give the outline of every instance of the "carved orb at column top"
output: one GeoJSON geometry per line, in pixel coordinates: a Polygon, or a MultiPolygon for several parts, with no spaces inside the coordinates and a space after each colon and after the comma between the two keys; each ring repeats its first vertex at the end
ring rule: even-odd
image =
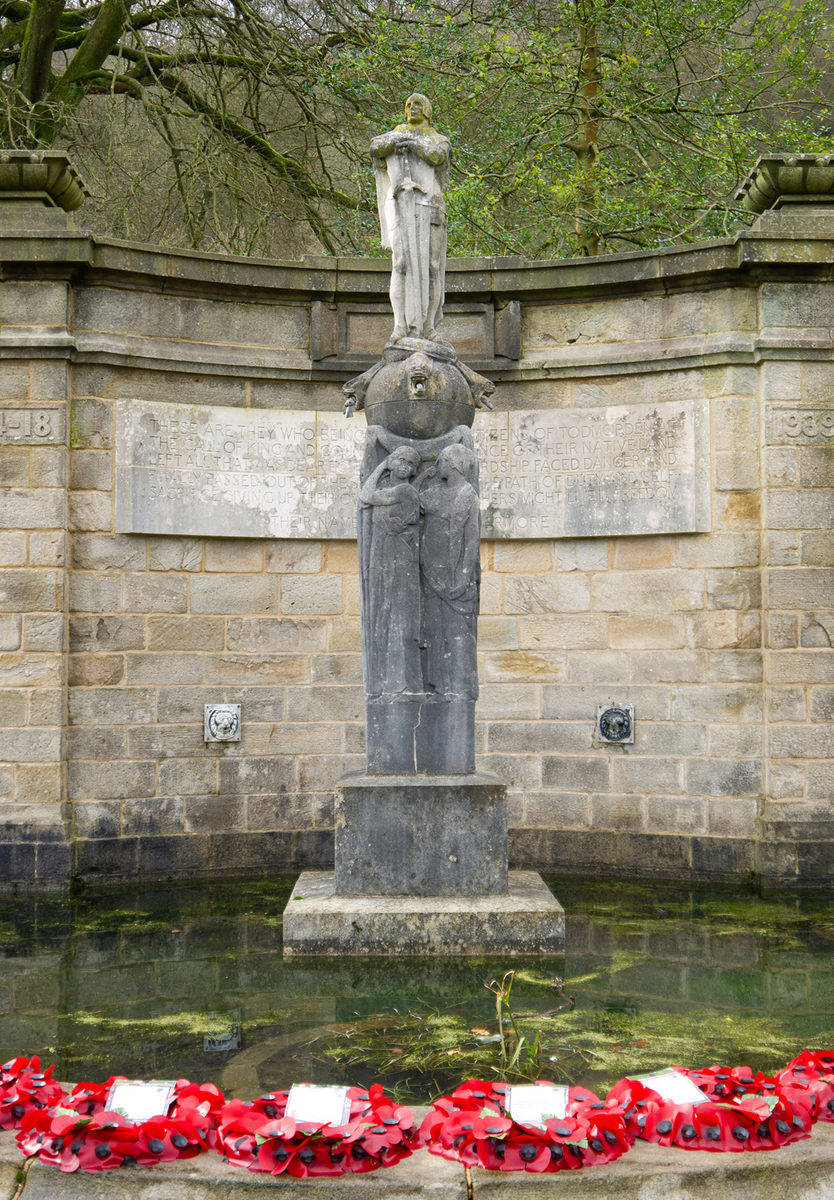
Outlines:
{"type": "Polygon", "coordinates": [[[365,411],[369,425],[379,424],[399,436],[415,438],[431,438],[440,436],[460,425],[472,426],[475,410],[470,384],[453,362],[439,361],[420,351],[399,362],[388,362],[371,380],[365,396],[365,411]]]}

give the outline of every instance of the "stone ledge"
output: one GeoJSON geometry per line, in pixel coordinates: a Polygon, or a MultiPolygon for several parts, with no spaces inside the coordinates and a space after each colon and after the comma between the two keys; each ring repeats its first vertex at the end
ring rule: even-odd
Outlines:
{"type": "MultiPolygon", "coordinates": [[[[607,298],[617,295],[664,295],[671,291],[699,286],[757,286],[762,277],[831,280],[831,230],[791,230],[785,233],[753,229],[716,241],[581,259],[527,261],[513,258],[449,259],[446,290],[451,302],[464,297],[471,300],[499,295],[561,303],[575,298],[586,302],[597,288],[607,298]]],[[[4,274],[8,279],[70,277],[75,284],[112,284],[114,275],[125,285],[172,294],[229,298],[230,288],[245,300],[305,294],[320,299],[378,299],[387,293],[390,268],[389,259],[311,257],[297,262],[210,254],[98,237],[81,230],[5,229],[2,234],[4,274]]]]}
{"type": "Polygon", "coordinates": [[[409,956],[502,955],[509,958],[527,955],[559,956],[564,953],[565,925],[564,910],[535,871],[510,871],[507,896],[412,896],[355,898],[335,895],[335,872],[307,871],[299,877],[283,915],[283,956],[409,956]]]}
{"type": "MultiPolygon", "coordinates": [[[[543,1175],[472,1170],[472,1200],[551,1200],[555,1194],[592,1200],[692,1200],[696,1197],[725,1200],[829,1200],[834,1194],[834,1125],[817,1124],[810,1139],[769,1153],[715,1153],[677,1150],[639,1142],[623,1158],[607,1166],[543,1175]]],[[[302,1180],[256,1174],[227,1165],[216,1154],[206,1154],[192,1160],[146,1168],[129,1168],[92,1175],[80,1173],[69,1175],[35,1161],[29,1170],[20,1200],[214,1200],[265,1200],[280,1189],[316,1200],[356,1200],[377,1197],[394,1200],[416,1197],[427,1200],[467,1200],[466,1176],[462,1167],[421,1151],[394,1168],[356,1176],[302,1180]]],[[[14,1172],[22,1161],[11,1132],[0,1134],[0,1200],[10,1200],[14,1194],[14,1172]]]]}
{"type": "MultiPolygon", "coordinates": [[[[4,330],[0,343],[3,359],[29,359],[35,349],[39,358],[67,359],[79,365],[105,365],[124,368],[271,381],[342,382],[376,361],[369,356],[349,363],[332,357],[312,361],[305,349],[227,343],[197,342],[111,332],[83,331],[27,334],[4,330]]],[[[824,332],[783,329],[766,333],[712,334],[654,340],[620,341],[531,351],[520,361],[467,356],[470,367],[494,375],[499,383],[552,379],[592,378],[656,373],[697,368],[790,360],[831,361],[833,351],[830,336],[824,332]]],[[[290,394],[280,407],[295,408],[297,403],[290,394]]],[[[333,411],[341,409],[342,399],[333,402],[333,411]]]]}
{"type": "MultiPolygon", "coordinates": [[[[119,838],[84,838],[30,841],[18,840],[21,831],[6,832],[0,842],[0,893],[66,890],[72,878],[116,888],[126,881],[188,879],[195,882],[332,868],[334,857],[334,828],[324,828],[268,831],[240,830],[223,833],[126,836],[119,838]]],[[[743,883],[752,880],[765,889],[831,887],[834,864],[834,839],[777,840],[588,829],[564,829],[548,826],[514,826],[509,829],[509,866],[552,874],[672,880],[682,883],[743,883]]]]}

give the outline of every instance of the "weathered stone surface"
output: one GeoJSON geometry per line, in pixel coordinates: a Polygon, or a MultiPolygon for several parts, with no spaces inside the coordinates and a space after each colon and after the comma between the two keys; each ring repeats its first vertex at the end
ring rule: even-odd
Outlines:
{"type": "Polygon", "coordinates": [[[430,776],[406,777],[358,774],[343,777],[336,786],[335,818],[336,832],[336,885],[339,896],[470,896],[505,895],[507,887],[507,830],[506,785],[493,775],[430,776]]]}
{"type": "MultiPolygon", "coordinates": [[[[122,532],[272,538],[354,537],[357,476],[365,430],[361,413],[350,423],[338,413],[288,409],[261,411],[144,401],[121,401],[118,406],[116,528],[122,532]]],[[[621,405],[605,409],[533,410],[480,413],[473,432],[481,463],[482,524],[484,536],[499,538],[576,538],[709,530],[709,438],[705,404],[686,399],[673,403],[621,405]]],[[[95,520],[107,520],[104,507],[95,520]]]]}
{"type": "MultiPolygon", "coordinates": [[[[150,1168],[132,1168],[130,1173],[66,1174],[34,1161],[21,1200],[126,1200],[137,1196],[144,1200],[204,1200],[222,1196],[226,1200],[271,1200],[279,1189],[317,1200],[449,1200],[465,1200],[468,1185],[462,1167],[421,1150],[392,1170],[326,1179],[282,1180],[233,1168],[214,1153],[150,1168]]],[[[775,1193],[785,1200],[828,1200],[834,1184],[834,1129],[820,1121],[809,1140],[800,1141],[768,1156],[765,1163],[758,1154],[722,1154],[666,1148],[639,1140],[624,1157],[607,1166],[559,1173],[559,1194],[594,1200],[689,1200],[694,1196],[708,1196],[712,1200],[769,1200],[775,1193]]],[[[552,1176],[472,1170],[472,1200],[508,1200],[515,1195],[530,1200],[551,1200],[556,1182],[552,1176]]],[[[16,1187],[14,1174],[23,1160],[10,1132],[0,1134],[3,1200],[10,1200],[16,1187]]],[[[417,1109],[414,1114],[419,1122],[426,1110],[417,1109]]]]}
{"type": "MultiPolygon", "coordinates": [[[[29,561],[31,566],[47,566],[62,567],[66,565],[68,558],[68,534],[63,530],[32,532],[29,536],[29,561]]],[[[0,543],[4,537],[0,533],[0,543]]],[[[13,538],[17,535],[9,535],[13,538]]]]}
{"type": "Polygon", "coordinates": [[[307,871],[300,876],[283,916],[284,957],[347,955],[475,955],[494,954],[510,957],[525,955],[561,955],[564,951],[564,911],[536,872],[511,871],[506,896],[426,896],[353,898],[336,895],[334,873],[307,871]]]}
{"type": "Polygon", "coordinates": [[[13,407],[2,403],[0,407],[0,446],[15,445],[37,446],[42,445],[66,445],[67,405],[34,406],[13,407]]]}
{"type": "Polygon", "coordinates": [[[477,464],[468,427],[462,425],[435,439],[404,438],[391,449],[391,435],[379,425],[369,427],[361,474],[358,521],[363,651],[369,775],[465,774],[474,771],[474,708],[478,695],[476,644],[480,572],[480,519],[477,486],[477,464]]]}

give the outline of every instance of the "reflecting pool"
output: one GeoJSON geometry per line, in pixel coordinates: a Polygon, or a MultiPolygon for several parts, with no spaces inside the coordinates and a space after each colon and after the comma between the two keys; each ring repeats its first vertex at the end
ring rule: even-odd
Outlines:
{"type": "Polygon", "coordinates": [[[834,1045],[834,910],[830,895],[792,894],[763,899],[743,890],[696,889],[608,880],[547,879],[568,913],[565,960],[419,959],[282,960],[280,918],[295,879],[283,879],[86,894],[79,900],[0,898],[0,1056],[38,1053],[64,1080],[103,1079],[110,1074],[214,1081],[228,1094],[247,1098],[294,1081],[369,1083],[378,1077],[404,1097],[420,1102],[481,1071],[494,1078],[500,1068],[500,1037],[495,996],[485,985],[515,970],[510,1003],[517,1027],[503,1023],[504,1049],[520,1071],[603,1090],[619,1077],[677,1063],[745,1062],[755,1068],[774,1070],[805,1046],[834,1045]]]}

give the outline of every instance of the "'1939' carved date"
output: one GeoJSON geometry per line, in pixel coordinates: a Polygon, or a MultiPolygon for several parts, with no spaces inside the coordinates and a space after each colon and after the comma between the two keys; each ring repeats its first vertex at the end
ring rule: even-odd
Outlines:
{"type": "Polygon", "coordinates": [[[780,413],[782,433],[790,438],[834,437],[834,411],[807,410],[796,412],[784,412],[780,413]]]}

